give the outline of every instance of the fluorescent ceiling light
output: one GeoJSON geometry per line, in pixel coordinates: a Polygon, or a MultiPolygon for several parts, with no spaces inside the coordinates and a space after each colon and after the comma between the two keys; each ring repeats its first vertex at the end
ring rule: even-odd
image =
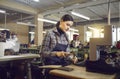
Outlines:
{"type": "Polygon", "coordinates": [[[75,31],[78,32],[78,30],[73,28],[68,29],[71,31],[75,31]]]}
{"type": "Polygon", "coordinates": [[[8,30],[10,29],[0,28],[0,30],[8,30]]]}
{"type": "Polygon", "coordinates": [[[6,13],[6,11],[0,9],[0,13],[6,13]]]}
{"type": "Polygon", "coordinates": [[[42,21],[55,24],[58,22],[55,21],[48,20],[46,19],[38,18],[38,21],[42,21]]]}
{"type": "Polygon", "coordinates": [[[97,29],[90,27],[88,27],[89,29],[94,30],[96,31],[97,29]]]}
{"type": "Polygon", "coordinates": [[[35,32],[28,32],[31,34],[35,34],[35,32]]]}
{"type": "Polygon", "coordinates": [[[39,0],[38,0],[34,0],[32,1],[39,2],[39,0]]]}
{"type": "Polygon", "coordinates": [[[71,14],[72,14],[79,17],[89,20],[90,20],[90,18],[81,14],[77,13],[72,11],[71,14]]]}
{"type": "Polygon", "coordinates": [[[25,25],[32,26],[37,26],[34,24],[21,22],[17,22],[17,24],[25,25]]]}
{"type": "Polygon", "coordinates": [[[43,33],[46,33],[46,31],[43,31],[43,33]]]}

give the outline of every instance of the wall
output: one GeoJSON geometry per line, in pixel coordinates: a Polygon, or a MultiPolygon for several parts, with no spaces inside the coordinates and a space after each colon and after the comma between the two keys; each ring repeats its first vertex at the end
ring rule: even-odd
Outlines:
{"type": "MultiPolygon", "coordinates": [[[[29,27],[24,25],[20,25],[15,23],[7,23],[6,26],[7,29],[10,29],[10,32],[15,32],[17,34],[18,40],[19,40],[21,44],[28,44],[29,40],[28,41],[29,36],[28,35],[29,27]]],[[[5,26],[2,24],[0,24],[0,26],[5,26]]]]}
{"type": "Polygon", "coordinates": [[[83,44],[84,40],[84,26],[78,26],[74,28],[78,30],[79,30],[79,39],[83,44]]]}
{"type": "MultiPolygon", "coordinates": [[[[96,22],[94,23],[88,23],[79,25],[74,27],[74,28],[79,30],[79,38],[82,43],[86,44],[86,38],[85,33],[87,29],[86,30],[85,26],[90,26],[98,28],[102,27],[108,24],[105,22],[96,22]]],[[[115,25],[116,27],[120,27],[120,25],[119,21],[113,22],[111,20],[111,25],[115,25]]]]}

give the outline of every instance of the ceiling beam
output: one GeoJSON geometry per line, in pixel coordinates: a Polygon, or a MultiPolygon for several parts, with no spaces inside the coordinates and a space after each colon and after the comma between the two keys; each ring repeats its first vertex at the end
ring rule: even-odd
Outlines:
{"type": "MultiPolygon", "coordinates": [[[[94,20],[81,22],[77,22],[76,21],[75,26],[79,27],[77,26],[83,26],[87,24],[90,25],[88,24],[99,23],[106,23],[107,25],[107,17],[106,19],[94,20]]],[[[53,23],[52,25],[44,26],[44,29],[50,29],[55,27],[55,25],[53,23]]],[[[119,22],[119,18],[111,18],[112,22],[119,22]]],[[[117,26],[120,24],[116,25],[117,26]]]]}
{"type": "MultiPolygon", "coordinates": [[[[79,9],[77,8],[81,9],[79,8],[84,8],[88,7],[93,6],[104,4],[107,4],[109,2],[106,0],[98,0],[100,1],[95,1],[87,2],[82,4],[78,3],[77,5],[73,5],[68,7],[64,7],[63,9],[59,9],[49,10],[45,12],[42,13],[43,15],[47,15],[60,12],[64,11],[62,12],[67,11],[69,11],[75,9],[79,9]]],[[[111,0],[111,4],[113,2],[118,2],[120,0],[111,0]]]]}
{"type": "Polygon", "coordinates": [[[87,9],[99,17],[104,19],[105,17],[102,16],[96,13],[97,12],[92,9],[93,8],[87,7],[87,9]]]}
{"type": "Polygon", "coordinates": [[[47,11],[47,12],[55,10],[58,10],[60,8],[61,10],[61,7],[67,7],[74,4],[83,3],[89,0],[76,0],[64,2],[65,0],[62,2],[61,2],[58,0],[53,0],[57,3],[59,3],[55,5],[47,8],[43,11],[40,10],[39,13],[42,13],[47,11]],[[62,4],[63,2],[63,6],[62,4]],[[60,4],[60,5],[59,6],[59,4],[60,4]]]}
{"type": "Polygon", "coordinates": [[[57,0],[54,0],[55,2],[61,5],[64,5],[64,3],[57,0]]]}
{"type": "MultiPolygon", "coordinates": [[[[96,23],[106,23],[107,25],[107,18],[103,18],[105,19],[94,20],[81,22],[77,22],[76,24],[77,26],[80,25],[82,26],[83,25],[89,24],[87,25],[91,24],[96,23]]],[[[114,22],[119,22],[119,18],[111,18],[111,21],[114,22]]]]}
{"type": "Polygon", "coordinates": [[[22,12],[29,14],[37,14],[38,12],[38,10],[27,5],[22,4],[14,1],[14,2],[10,0],[0,0],[0,5],[1,7],[5,7],[5,8],[17,11],[22,12]]]}

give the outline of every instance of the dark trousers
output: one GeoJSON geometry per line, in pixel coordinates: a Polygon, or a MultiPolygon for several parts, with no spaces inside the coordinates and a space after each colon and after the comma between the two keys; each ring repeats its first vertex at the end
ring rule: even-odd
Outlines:
{"type": "Polygon", "coordinates": [[[0,79],[7,79],[7,70],[5,68],[1,67],[0,68],[0,79]]]}

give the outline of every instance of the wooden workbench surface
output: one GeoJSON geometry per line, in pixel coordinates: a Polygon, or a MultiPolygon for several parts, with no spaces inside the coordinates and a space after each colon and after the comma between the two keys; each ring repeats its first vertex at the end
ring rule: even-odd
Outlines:
{"type": "Polygon", "coordinates": [[[74,70],[69,72],[68,71],[58,70],[57,69],[53,70],[50,71],[50,74],[53,75],[65,78],[70,79],[115,79],[115,74],[111,75],[104,74],[89,72],[87,72],[85,67],[75,66],[76,65],[71,65],[67,67],[74,68],[74,70]]]}

